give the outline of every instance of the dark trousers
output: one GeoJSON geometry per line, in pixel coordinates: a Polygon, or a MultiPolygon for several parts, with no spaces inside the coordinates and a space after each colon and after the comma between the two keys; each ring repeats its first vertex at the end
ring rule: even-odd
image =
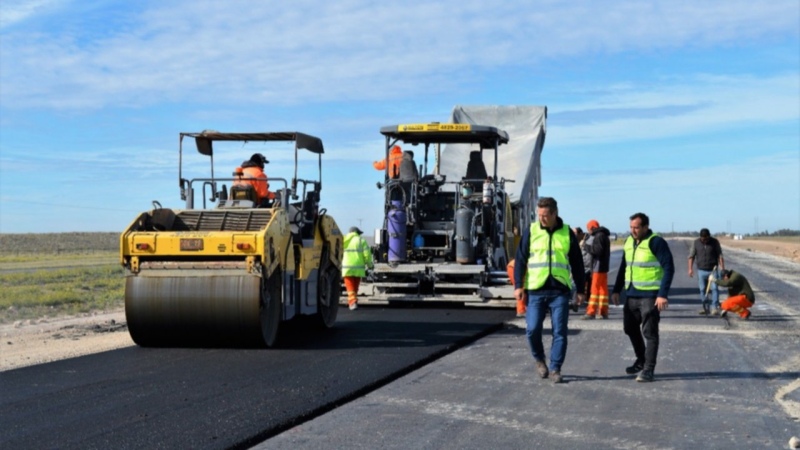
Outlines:
{"type": "Polygon", "coordinates": [[[659,344],[659,328],[660,314],[655,304],[655,298],[647,298],[627,297],[624,304],[624,311],[623,321],[624,331],[631,341],[637,361],[644,361],[644,370],[654,371],[655,367],[659,344]]]}

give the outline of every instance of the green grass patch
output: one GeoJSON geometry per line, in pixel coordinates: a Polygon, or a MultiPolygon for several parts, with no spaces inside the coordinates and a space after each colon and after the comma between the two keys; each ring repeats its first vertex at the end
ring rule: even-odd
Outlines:
{"type": "Polygon", "coordinates": [[[117,309],[124,305],[124,273],[122,267],[116,264],[108,264],[99,266],[53,269],[0,273],[0,323],[6,323],[29,318],[50,317],[75,314],[93,311],[117,309]]]}

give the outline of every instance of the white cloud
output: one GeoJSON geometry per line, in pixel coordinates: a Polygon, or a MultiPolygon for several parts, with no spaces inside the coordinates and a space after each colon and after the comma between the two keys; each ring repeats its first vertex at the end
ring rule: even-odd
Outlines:
{"type": "Polygon", "coordinates": [[[59,108],[98,108],[109,105],[146,105],[162,101],[199,101],[267,104],[404,97],[406,90],[424,87],[430,92],[463,89],[480,82],[480,71],[505,66],[534,65],[545,59],[587,54],[725,45],[778,36],[797,36],[798,3],[794,0],[753,3],[740,0],[713,2],[616,2],[612,8],[591,2],[505,2],[488,8],[480,1],[434,3],[349,1],[327,2],[306,0],[288,3],[218,2],[155,2],[150,9],[107,18],[112,24],[88,22],[76,12],[59,18],[59,22],[32,29],[11,30],[0,45],[5,58],[15,62],[5,65],[0,81],[6,107],[44,106],[59,108]],[[102,34],[91,31],[102,26],[102,34]]]}
{"type": "Polygon", "coordinates": [[[64,0],[4,0],[3,4],[0,8],[0,29],[16,24],[39,14],[51,12],[64,3],[64,0]]]}
{"type": "Polygon", "coordinates": [[[556,140],[560,146],[582,145],[624,141],[631,141],[726,130],[750,126],[760,123],[797,121],[800,117],[800,86],[797,73],[758,78],[750,76],[726,77],[702,75],[683,79],[666,79],[652,87],[631,84],[617,88],[611,87],[603,91],[595,86],[594,91],[603,93],[579,104],[566,105],[552,111],[553,115],[561,113],[592,116],[591,122],[548,127],[549,138],[556,140]],[[654,117],[646,113],[654,109],[663,109],[665,114],[654,117]]]}

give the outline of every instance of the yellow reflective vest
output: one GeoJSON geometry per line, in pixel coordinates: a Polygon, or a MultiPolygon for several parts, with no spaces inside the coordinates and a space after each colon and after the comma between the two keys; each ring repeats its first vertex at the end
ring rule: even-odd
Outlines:
{"type": "Polygon", "coordinates": [[[544,286],[548,276],[552,275],[556,280],[571,290],[572,285],[568,255],[570,248],[570,226],[564,223],[561,228],[551,234],[540,226],[539,222],[533,222],[530,229],[530,238],[529,255],[524,285],[526,290],[535,290],[544,286]]]}
{"type": "Polygon", "coordinates": [[[365,277],[365,268],[373,266],[372,254],[368,244],[357,232],[349,232],[343,239],[344,254],[342,264],[342,276],[361,277],[365,277]]]}
{"type": "Polygon", "coordinates": [[[650,240],[658,234],[651,233],[649,237],[641,241],[638,246],[634,246],[634,238],[629,236],[624,245],[624,251],[626,263],[625,282],[626,290],[632,286],[638,290],[655,291],[659,290],[664,273],[664,270],[656,257],[650,249],[650,240]]]}

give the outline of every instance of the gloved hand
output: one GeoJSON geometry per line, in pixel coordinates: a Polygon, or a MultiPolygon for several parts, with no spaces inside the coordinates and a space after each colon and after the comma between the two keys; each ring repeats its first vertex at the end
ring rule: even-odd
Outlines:
{"type": "Polygon", "coordinates": [[[713,283],[716,282],[717,279],[714,273],[711,273],[709,276],[709,281],[713,283]]]}

